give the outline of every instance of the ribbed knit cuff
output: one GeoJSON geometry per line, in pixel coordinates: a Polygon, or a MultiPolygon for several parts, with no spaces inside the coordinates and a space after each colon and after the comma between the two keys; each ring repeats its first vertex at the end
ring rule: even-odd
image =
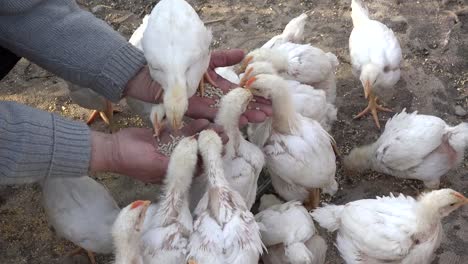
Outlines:
{"type": "Polygon", "coordinates": [[[129,43],[118,50],[109,58],[97,80],[97,92],[113,102],[117,102],[122,98],[124,89],[125,89],[126,85],[146,63],[146,61],[143,52],[139,50],[129,43]]]}
{"type": "Polygon", "coordinates": [[[89,165],[90,163],[91,151],[90,128],[83,123],[68,120],[56,115],[52,115],[54,130],[54,143],[51,163],[48,175],[50,177],[73,177],[85,175],[88,173],[89,165]]]}

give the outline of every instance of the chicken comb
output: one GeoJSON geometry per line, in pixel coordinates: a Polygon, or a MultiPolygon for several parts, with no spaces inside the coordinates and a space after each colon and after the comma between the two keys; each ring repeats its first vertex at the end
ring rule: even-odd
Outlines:
{"type": "Polygon", "coordinates": [[[149,203],[149,201],[137,200],[138,201],[134,201],[131,205],[131,209],[133,209],[137,208],[141,206],[149,203]]]}

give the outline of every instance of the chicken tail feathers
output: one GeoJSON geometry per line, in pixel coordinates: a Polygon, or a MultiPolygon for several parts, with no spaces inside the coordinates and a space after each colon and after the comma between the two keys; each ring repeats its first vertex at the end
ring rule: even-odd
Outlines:
{"type": "Polygon", "coordinates": [[[326,205],[326,206],[319,208],[315,209],[311,214],[311,215],[318,224],[324,228],[331,232],[338,230],[340,226],[342,212],[345,206],[341,205],[326,205]]]}

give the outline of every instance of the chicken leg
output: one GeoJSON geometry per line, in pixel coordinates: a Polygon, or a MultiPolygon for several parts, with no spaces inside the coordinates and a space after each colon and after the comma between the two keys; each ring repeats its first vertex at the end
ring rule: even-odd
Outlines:
{"type": "Polygon", "coordinates": [[[314,209],[318,207],[320,203],[320,194],[321,192],[319,188],[314,188],[309,191],[309,196],[308,201],[304,203],[304,207],[308,210],[310,210],[314,209]]]}
{"type": "Polygon", "coordinates": [[[86,250],[80,247],[77,248],[69,253],[68,256],[74,256],[79,254],[83,251],[87,251],[86,252],[91,264],[96,264],[96,262],[95,257],[93,252],[86,250]]]}
{"type": "Polygon", "coordinates": [[[393,112],[392,110],[384,107],[378,104],[378,97],[375,96],[372,90],[368,91],[368,100],[369,102],[367,107],[361,112],[354,117],[354,119],[360,118],[369,112],[371,112],[372,115],[375,123],[378,128],[380,129],[380,125],[377,113],[380,111],[389,112],[393,112]]]}
{"type": "Polygon", "coordinates": [[[115,113],[119,113],[122,111],[115,109],[114,110],[112,104],[110,101],[106,101],[106,108],[104,112],[101,112],[97,110],[93,110],[93,111],[86,122],[87,125],[91,125],[96,119],[98,115],[99,115],[104,122],[110,127],[111,132],[113,132],[113,114],[115,113]]]}
{"type": "Polygon", "coordinates": [[[199,87],[198,87],[201,97],[204,97],[205,89],[205,81],[206,81],[210,84],[215,87],[217,87],[217,85],[210,76],[208,72],[205,72],[202,79],[200,80],[199,87]]]}

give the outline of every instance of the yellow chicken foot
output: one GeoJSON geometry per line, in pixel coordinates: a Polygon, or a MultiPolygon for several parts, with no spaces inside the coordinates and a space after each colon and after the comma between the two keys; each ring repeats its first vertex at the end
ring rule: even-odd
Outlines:
{"type": "Polygon", "coordinates": [[[369,100],[368,106],[361,112],[353,118],[355,119],[359,118],[363,116],[369,112],[371,112],[372,115],[375,123],[378,128],[380,129],[380,125],[378,117],[378,111],[390,112],[394,112],[390,109],[386,108],[382,106],[377,103],[378,99],[370,90],[368,97],[369,96],[368,100],[369,100]]]}
{"type": "Polygon", "coordinates": [[[191,259],[189,259],[187,263],[190,264],[197,264],[197,262],[195,260],[191,259]]]}
{"type": "Polygon", "coordinates": [[[87,125],[91,125],[96,119],[99,115],[103,121],[110,127],[111,132],[113,132],[113,114],[115,113],[119,113],[122,111],[113,108],[112,104],[110,101],[106,101],[106,108],[104,112],[101,112],[96,110],[92,111],[91,115],[89,117],[86,122],[87,125]]]}
{"type": "Polygon", "coordinates": [[[210,84],[215,87],[217,87],[217,85],[213,80],[208,73],[209,72],[205,72],[202,79],[201,80],[198,87],[201,97],[204,97],[205,89],[205,80],[210,84]]]}
{"type": "Polygon", "coordinates": [[[86,250],[80,247],[77,248],[69,253],[70,254],[66,254],[70,257],[73,256],[80,254],[82,251],[86,251],[86,252],[91,264],[96,264],[96,262],[95,257],[93,252],[86,250]]]}

